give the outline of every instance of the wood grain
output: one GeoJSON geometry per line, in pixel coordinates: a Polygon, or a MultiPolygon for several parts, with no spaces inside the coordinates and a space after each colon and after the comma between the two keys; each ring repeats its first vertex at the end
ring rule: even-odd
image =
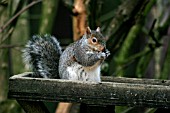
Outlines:
{"type": "Polygon", "coordinates": [[[18,99],[16,100],[38,101],[48,101],[55,102],[53,101],[62,102],[73,102],[89,104],[94,105],[121,105],[134,106],[157,107],[170,107],[170,81],[168,80],[164,81],[151,79],[151,80],[147,79],[141,80],[143,79],[123,78],[113,78],[109,79],[104,77],[104,78],[107,82],[96,83],[94,82],[90,82],[74,81],[58,79],[50,79],[34,78],[30,78],[28,73],[19,75],[16,75],[10,78],[9,83],[9,92],[8,94],[9,98],[18,99]]]}

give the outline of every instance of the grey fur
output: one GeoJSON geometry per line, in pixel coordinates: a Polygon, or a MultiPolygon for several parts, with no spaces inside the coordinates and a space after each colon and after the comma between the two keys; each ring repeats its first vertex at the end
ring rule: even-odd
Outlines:
{"type": "Polygon", "coordinates": [[[31,66],[34,72],[34,76],[36,77],[53,78],[57,78],[73,80],[89,81],[93,81],[100,82],[100,66],[103,61],[107,58],[110,53],[109,52],[106,48],[106,42],[104,38],[100,32],[99,33],[100,29],[97,29],[97,31],[90,30],[90,28],[88,28],[88,30],[81,39],[71,44],[65,49],[63,53],[62,54],[61,48],[58,41],[57,41],[55,37],[49,35],[45,35],[43,36],[37,35],[33,36],[32,40],[29,41],[23,51],[23,57],[25,62],[31,66]],[[89,44],[88,39],[92,37],[95,36],[98,40],[99,44],[105,49],[101,51],[96,50],[95,45],[89,44]]]}
{"type": "Polygon", "coordinates": [[[100,66],[104,59],[110,54],[108,50],[105,51],[107,52],[103,52],[93,51],[90,46],[87,42],[87,37],[85,34],[79,41],[75,42],[66,48],[66,49],[63,53],[60,58],[59,65],[59,72],[60,78],[67,79],[71,79],[85,81],[95,81],[100,82],[100,80],[95,80],[90,76],[94,76],[93,75],[89,75],[88,72],[89,71],[93,70],[93,66],[96,65],[96,68],[100,66]],[[68,67],[71,67],[71,72],[68,71],[68,67]],[[86,70],[86,68],[91,68],[91,70],[86,70]],[[74,71],[76,74],[76,76],[74,76],[74,71]]]}
{"type": "Polygon", "coordinates": [[[58,66],[59,58],[62,53],[61,48],[59,44],[59,43],[56,38],[50,35],[47,34],[43,36],[37,35],[33,36],[33,37],[26,45],[25,49],[23,51],[23,58],[25,63],[30,65],[34,72],[34,76],[36,77],[51,78],[58,78],[58,66]]]}

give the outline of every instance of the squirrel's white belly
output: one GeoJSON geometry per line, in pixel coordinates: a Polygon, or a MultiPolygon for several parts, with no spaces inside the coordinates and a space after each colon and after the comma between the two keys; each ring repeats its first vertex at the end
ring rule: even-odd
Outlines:
{"type": "Polygon", "coordinates": [[[93,66],[89,67],[85,67],[77,63],[73,64],[71,65],[73,66],[67,67],[66,71],[70,74],[69,75],[68,79],[70,80],[74,80],[87,81],[101,82],[100,75],[100,64],[97,63],[93,66]]]}
{"type": "Polygon", "coordinates": [[[86,70],[85,68],[85,70],[88,76],[88,81],[90,81],[101,82],[100,75],[100,66],[97,67],[93,69],[86,70]]]}

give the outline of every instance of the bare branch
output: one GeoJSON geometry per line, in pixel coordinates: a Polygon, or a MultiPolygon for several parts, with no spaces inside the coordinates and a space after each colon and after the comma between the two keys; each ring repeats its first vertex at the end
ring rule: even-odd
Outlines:
{"type": "Polygon", "coordinates": [[[7,27],[8,26],[20,15],[28,9],[34,5],[42,1],[43,0],[36,0],[32,2],[22,9],[17,13],[8,21],[7,20],[7,24],[6,22],[1,28],[0,26],[0,33],[4,31],[7,27]]]}

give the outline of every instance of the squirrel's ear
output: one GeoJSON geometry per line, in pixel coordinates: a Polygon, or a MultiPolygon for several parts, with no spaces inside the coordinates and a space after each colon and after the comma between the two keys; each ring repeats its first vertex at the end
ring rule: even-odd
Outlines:
{"type": "Polygon", "coordinates": [[[96,32],[100,32],[100,27],[97,27],[96,32]]]}
{"type": "Polygon", "coordinates": [[[86,34],[91,34],[91,30],[90,27],[87,27],[86,30],[86,34]]]}

